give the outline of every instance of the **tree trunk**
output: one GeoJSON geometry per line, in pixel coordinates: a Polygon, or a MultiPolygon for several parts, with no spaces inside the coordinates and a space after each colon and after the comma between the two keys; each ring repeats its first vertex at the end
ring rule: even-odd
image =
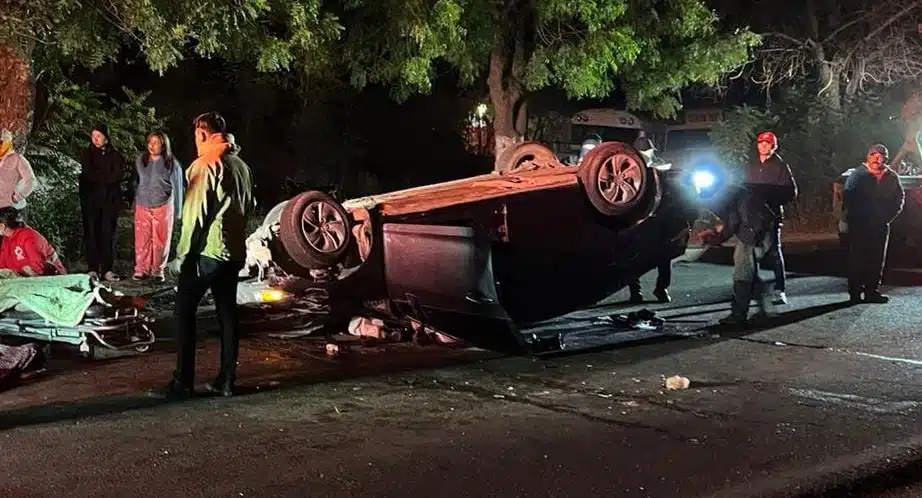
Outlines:
{"type": "Polygon", "coordinates": [[[31,59],[32,47],[17,46],[6,44],[0,44],[0,90],[0,130],[8,130],[13,132],[16,146],[22,152],[26,147],[26,142],[32,127],[35,92],[35,83],[31,59]]]}
{"type": "Polygon", "coordinates": [[[833,67],[830,63],[821,60],[819,70],[820,82],[819,80],[820,90],[819,95],[820,101],[826,109],[837,113],[842,110],[841,72],[833,67]]]}
{"type": "Polygon", "coordinates": [[[521,81],[524,70],[524,43],[521,36],[516,36],[510,51],[504,42],[498,42],[491,53],[488,81],[491,102],[493,106],[494,155],[494,171],[502,171],[505,166],[499,162],[504,151],[522,141],[526,125],[526,108],[521,81]]]}

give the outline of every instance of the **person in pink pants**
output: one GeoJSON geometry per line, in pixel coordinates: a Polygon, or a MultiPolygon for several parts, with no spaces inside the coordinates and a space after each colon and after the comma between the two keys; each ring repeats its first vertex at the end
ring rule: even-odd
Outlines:
{"type": "Polygon", "coordinates": [[[147,138],[147,150],[138,156],[136,163],[136,176],[134,197],[135,211],[135,267],[133,279],[140,280],[149,278],[164,281],[164,270],[169,259],[174,220],[179,220],[181,216],[184,190],[184,174],[181,166],[172,153],[168,136],[164,132],[157,131],[149,134],[147,138]]]}

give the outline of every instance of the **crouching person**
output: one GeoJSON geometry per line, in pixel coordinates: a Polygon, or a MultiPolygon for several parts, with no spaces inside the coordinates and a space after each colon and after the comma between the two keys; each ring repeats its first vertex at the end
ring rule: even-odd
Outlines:
{"type": "Polygon", "coordinates": [[[731,201],[720,217],[724,224],[715,231],[705,236],[705,242],[710,245],[720,245],[735,235],[738,240],[734,250],[733,297],[730,315],[720,320],[721,324],[734,325],[747,323],[750,303],[755,298],[759,308],[758,317],[767,316],[767,307],[764,283],[759,276],[759,264],[772,247],[775,215],[770,205],[758,191],[743,188],[731,201]]]}
{"type": "Polygon", "coordinates": [[[12,207],[0,208],[0,236],[4,237],[0,248],[0,268],[9,270],[21,276],[42,276],[67,274],[66,270],[57,253],[45,237],[31,227],[25,224],[21,211],[12,207]]]}
{"type": "Polygon", "coordinates": [[[857,304],[862,301],[870,303],[886,303],[890,299],[879,291],[887,253],[891,222],[902,212],[904,201],[904,190],[896,173],[886,165],[888,151],[885,146],[878,144],[870,147],[864,164],[855,169],[845,182],[843,197],[845,218],[849,235],[848,252],[848,281],[850,301],[857,304]]]}

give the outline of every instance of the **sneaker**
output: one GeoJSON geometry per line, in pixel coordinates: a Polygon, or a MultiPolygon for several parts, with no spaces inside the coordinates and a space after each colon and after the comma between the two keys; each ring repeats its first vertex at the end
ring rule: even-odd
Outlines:
{"type": "Polygon", "coordinates": [[[784,291],[775,291],[772,303],[776,305],[783,305],[788,304],[788,300],[784,291]]]}
{"type": "Polygon", "coordinates": [[[147,277],[148,276],[142,273],[136,273],[132,276],[132,280],[138,281],[145,280],[147,277]]]}
{"type": "Polygon", "coordinates": [[[671,302],[671,297],[667,289],[656,289],[653,294],[657,299],[660,303],[667,303],[671,302]]]}
{"type": "Polygon", "coordinates": [[[122,279],[119,275],[112,271],[107,271],[104,275],[103,277],[105,281],[110,282],[114,282],[119,281],[122,279]]]}
{"type": "Polygon", "coordinates": [[[642,294],[640,293],[632,293],[629,298],[629,302],[633,304],[639,304],[644,302],[644,298],[642,294]]]}
{"type": "Polygon", "coordinates": [[[164,274],[155,274],[150,276],[151,279],[157,282],[163,282],[167,279],[166,278],[164,274]]]}

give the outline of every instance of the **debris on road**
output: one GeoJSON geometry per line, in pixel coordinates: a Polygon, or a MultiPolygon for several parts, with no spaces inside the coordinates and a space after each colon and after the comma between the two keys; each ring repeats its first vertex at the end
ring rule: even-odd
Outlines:
{"type": "Polygon", "coordinates": [[[666,378],[663,375],[663,384],[666,390],[679,390],[688,389],[690,385],[690,381],[688,378],[676,375],[666,378]]]}
{"type": "Polygon", "coordinates": [[[661,328],[665,323],[665,319],[657,316],[655,312],[647,309],[637,311],[626,314],[618,314],[600,317],[596,320],[599,325],[611,325],[630,329],[653,330],[661,328]]]}
{"type": "Polygon", "coordinates": [[[327,343],[325,347],[326,354],[329,356],[336,356],[340,353],[340,349],[338,345],[333,343],[327,343]]]}
{"type": "Polygon", "coordinates": [[[33,343],[17,346],[13,346],[0,344],[0,381],[5,383],[14,382],[23,378],[31,373],[36,373],[40,371],[43,355],[41,350],[37,344],[33,343]]]}

